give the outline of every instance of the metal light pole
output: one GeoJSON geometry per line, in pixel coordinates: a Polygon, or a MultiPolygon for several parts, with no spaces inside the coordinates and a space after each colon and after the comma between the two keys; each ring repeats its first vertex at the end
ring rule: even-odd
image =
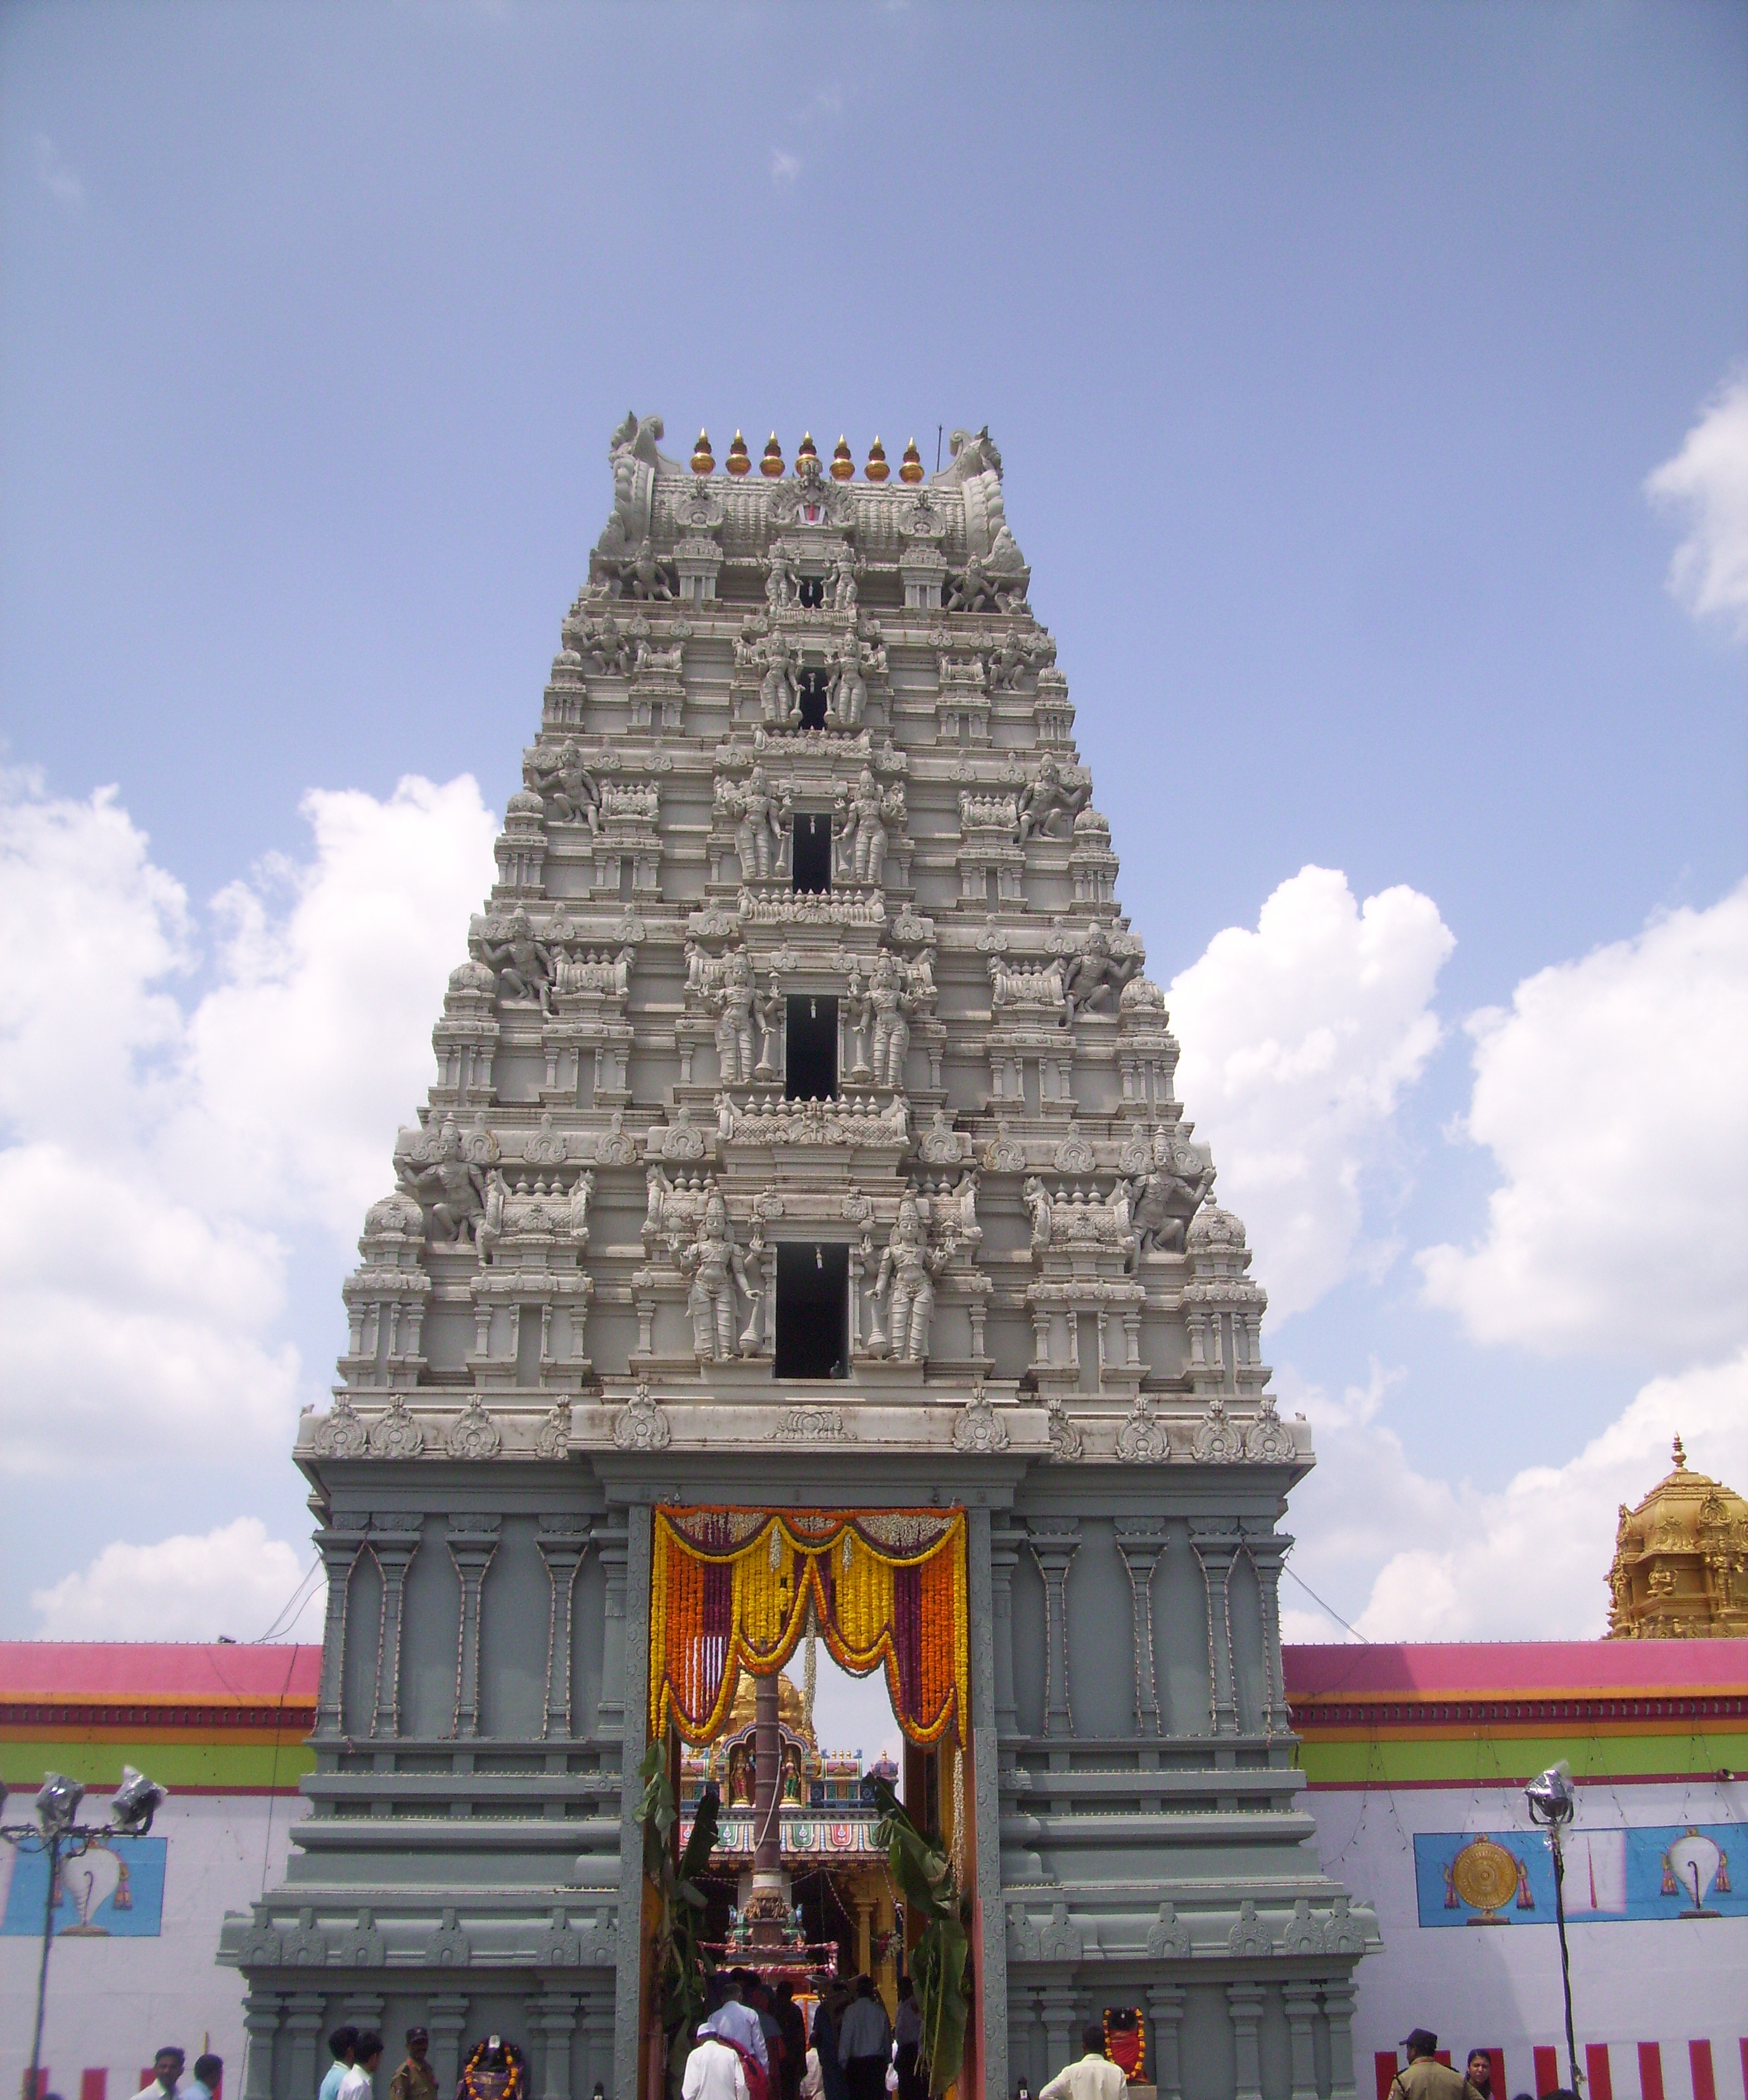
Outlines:
{"type": "MultiPolygon", "coordinates": [[[[32,2050],[26,2093],[29,2100],[35,2100],[38,2083],[48,1968],[62,1864],[84,1855],[93,1842],[113,1836],[138,1837],[148,1833],[156,1810],[165,1797],[165,1790],[130,1766],[124,1766],[122,1781],[111,1803],[111,1820],[99,1825],[80,1824],[75,1820],[86,1790],[82,1783],[50,1772],[34,1799],[38,1824],[0,1824],[0,1838],[22,1851],[39,1851],[46,1858],[47,1874],[32,2050]]],[[[0,1812],[3,1812],[7,1789],[0,1782],[0,1812]]]]}
{"type": "Polygon", "coordinates": [[[1563,1759],[1541,1774],[1525,1791],[1531,1824],[1546,1827],[1553,1862],[1556,1920],[1571,2091],[1582,2096],[1583,2088],[1577,2063],[1563,1896],[1564,1873],[1562,1830],[1574,1817],[1577,1802],[1568,1762],[1563,1759]]]}

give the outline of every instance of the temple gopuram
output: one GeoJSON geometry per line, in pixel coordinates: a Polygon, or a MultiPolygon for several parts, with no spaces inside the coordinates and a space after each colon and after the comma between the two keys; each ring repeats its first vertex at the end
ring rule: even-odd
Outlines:
{"type": "Polygon", "coordinates": [[[1615,1555],[1609,1573],[1610,1638],[1714,1638],[1748,1636],[1748,1502],[1721,1483],[1689,1469],[1680,1436],[1673,1445],[1673,1470],[1632,1510],[1620,1507],[1615,1555]]]}
{"type": "Polygon", "coordinates": [[[1203,2100],[1348,2100],[1356,1966],[1379,1939],[1375,1914],[1319,1867],[1283,1683],[1278,1604],[1287,1496],[1314,1462],[1307,1427],[1276,1412],[1244,1224],[1213,1200],[1215,1166],[1173,1089],[1178,1044],[1116,887],[1119,861],[1074,741],[1075,707],[1006,512],[1002,458],[987,432],[956,432],[945,468],[770,444],[664,457],[660,419],[630,415],[610,440],[611,509],[569,614],[483,900],[435,1023],[434,1083],[396,1143],[344,1293],[349,1330],[332,1405],[298,1428],[328,1599],[306,1797],[284,1876],[224,1926],[221,1956],[245,1981],[244,2100],[307,2100],[336,2023],[427,2027],[440,2091],[488,2034],[525,2050],[539,2100],[639,2100],[661,2080],[638,1767],[659,1745],[687,1804],[710,1782],[724,1798],[722,1945],[751,1968],[782,1972],[830,1942],[891,1988],[906,1952],[883,1868],[839,1870],[870,1827],[859,1789],[785,1712],[781,1672],[804,1643],[887,1686],[902,1745],[902,1798],[949,1859],[970,1909],[972,1996],[962,2100],[997,2100],[1076,2058],[1084,2023],[1114,2020],[1161,2093],[1203,2100]]]}

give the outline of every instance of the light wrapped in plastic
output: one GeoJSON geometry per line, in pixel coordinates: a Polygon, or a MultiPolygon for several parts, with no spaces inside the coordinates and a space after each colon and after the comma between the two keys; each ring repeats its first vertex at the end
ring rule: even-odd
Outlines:
{"type": "Polygon", "coordinates": [[[123,1834],[139,1836],[149,1832],[156,1811],[165,1798],[165,1789],[133,1767],[124,1763],[122,1781],[113,1798],[110,1812],[112,1823],[123,1834]]]}
{"type": "Polygon", "coordinates": [[[83,1785],[61,1774],[46,1773],[44,1783],[36,1796],[36,1809],[45,1833],[63,1833],[72,1827],[85,1792],[83,1785]]]}
{"type": "Polygon", "coordinates": [[[1564,1758],[1544,1771],[1524,1790],[1531,1820],[1554,1826],[1572,1820],[1575,1812],[1576,1794],[1572,1785],[1570,1763],[1564,1758]]]}

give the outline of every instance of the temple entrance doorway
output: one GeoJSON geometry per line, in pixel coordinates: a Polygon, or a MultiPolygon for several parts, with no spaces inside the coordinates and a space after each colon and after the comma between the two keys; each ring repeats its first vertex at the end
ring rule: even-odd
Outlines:
{"type": "MultiPolygon", "coordinates": [[[[650,1632],[651,1740],[666,1740],[680,1814],[674,1842],[683,1850],[707,1789],[719,1798],[719,1839],[701,1877],[707,1907],[702,1937],[718,1970],[750,1972],[773,1992],[786,1984],[811,2034],[817,1996],[870,1975],[891,2018],[913,1939],[876,1835],[876,1780],[891,1784],[909,1817],[952,1859],[960,1888],[973,1887],[964,1513],[961,1511],[665,1509],[655,1513],[650,1632]]],[[[773,2081],[771,2100],[799,2080],[773,2081]]]]}

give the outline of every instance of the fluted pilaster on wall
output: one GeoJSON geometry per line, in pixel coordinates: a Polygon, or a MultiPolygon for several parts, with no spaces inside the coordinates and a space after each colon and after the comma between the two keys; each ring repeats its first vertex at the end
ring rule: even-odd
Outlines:
{"type": "Polygon", "coordinates": [[[995,1726],[1002,1737],[1010,1737],[1019,1732],[1014,1677],[1012,1582],[1025,1533],[998,1516],[989,1520],[995,1726]]]}
{"type": "Polygon", "coordinates": [[[1238,1713],[1233,1666],[1230,1614],[1230,1576],[1242,1543],[1239,1535],[1226,1525],[1191,1521],[1191,1541],[1204,1572],[1206,1586],[1211,1696],[1210,1723],[1215,1736],[1231,1736],[1238,1733],[1238,1713]]]}
{"type": "MultiPolygon", "coordinates": [[[[627,1577],[629,1542],[627,1531],[617,1526],[610,1512],[606,1522],[595,1529],[594,1538],[605,1580],[605,1617],[599,1721],[601,1733],[610,1736],[620,1733],[628,1712],[636,1722],[636,1710],[630,1706],[625,1683],[627,1655],[627,1577]]],[[[641,1742],[641,1725],[636,1732],[641,1742]]]]}
{"type": "Polygon", "coordinates": [[[344,1673],[350,1578],[368,1533],[362,1522],[324,1527],[317,1532],[315,1542],[324,1561],[327,1583],[323,1661],[315,1732],[317,1736],[339,1736],[343,1727],[344,1673]]]}
{"type": "Polygon", "coordinates": [[[542,2071],[538,2100],[571,2100],[571,2056],[580,1999],[576,1993],[550,1986],[530,2006],[531,2024],[535,2027],[544,2042],[542,2071]]]}
{"type": "Polygon", "coordinates": [[[447,1542],[462,1587],[458,1642],[457,1692],[452,1733],[460,1740],[478,1736],[480,1718],[479,1649],[482,1590],[485,1577],[496,1550],[501,1529],[500,1518],[465,1514],[449,1519],[447,1542]]]}
{"type": "Polygon", "coordinates": [[[284,2022],[290,2090],[300,2093],[310,2092],[318,2085],[316,2044],[322,2030],[325,1998],[322,1992],[297,1992],[288,1997],[284,2022]]]}
{"type": "Polygon", "coordinates": [[[1279,1586],[1286,1556],[1295,1542],[1291,1536],[1245,1524],[1245,1544],[1257,1576],[1260,1595],[1266,1688],[1266,1732],[1271,1735],[1290,1733],[1292,1726],[1285,1692],[1279,1620],[1279,1586]]]}
{"type": "Polygon", "coordinates": [[[1322,2004],[1327,2026],[1330,2063],[1330,2100],[1357,2100],[1352,2024],[1357,1989],[1350,1979],[1327,1982],[1322,1988],[1322,2004]]]}
{"type": "Polygon", "coordinates": [[[376,1737],[394,1737],[399,1734],[398,1693],[402,1654],[405,1580],[407,1570],[420,1546],[423,1520],[420,1515],[396,1512],[372,1515],[369,1542],[382,1578],[381,1611],[371,1734],[376,1737]]]}
{"type": "Polygon", "coordinates": [[[572,1670],[574,1601],[576,1575],[590,1541],[588,1533],[569,1516],[542,1517],[536,1538],[548,1576],[550,1591],[544,1733],[548,1739],[566,1739],[574,1735],[572,1670]]]}
{"type": "MultiPolygon", "coordinates": [[[[618,1563],[619,1638],[617,1683],[622,1719],[619,1933],[619,1960],[616,1975],[613,2100],[634,2100],[637,2089],[644,1884],[641,1833],[635,1818],[641,1793],[636,1779],[647,1732],[644,1718],[648,1696],[649,1644],[644,1637],[627,1643],[624,1637],[627,1621],[642,1632],[649,1625],[651,1598],[653,1517],[649,1505],[637,1502],[626,1510],[624,1532],[602,1538],[600,1549],[609,1568],[610,1612],[613,1579],[610,1547],[618,1563]]],[[[604,1670],[603,1708],[606,1703],[607,1672],[604,1670]]]]}
{"type": "MultiPolygon", "coordinates": [[[[970,1628],[969,1659],[972,1707],[970,1747],[972,1765],[972,1825],[975,1836],[975,1894],[984,1919],[1002,1917],[999,1774],[1001,1727],[997,1701],[1003,1637],[1009,1646],[1009,1696],[1011,1702],[1010,1606],[1005,1630],[994,1600],[996,1546],[988,1511],[973,1507],[967,1519],[967,1599],[970,1628]]],[[[1008,2040],[1005,2018],[984,2018],[980,2030],[982,2084],[986,2094],[1005,2094],[1008,2089],[1008,2040]]],[[[983,2006],[1006,2009],[1007,1997],[1006,1933],[986,1931],[977,1986],[983,2006]]],[[[1015,1548],[1006,1542],[1002,1549],[1007,1563],[1002,1588],[1012,1573],[1015,1548]]]]}
{"type": "Polygon", "coordinates": [[[1292,2086],[1289,2100],[1318,2100],[1314,2044],[1314,2019],[1320,1988],[1315,1980],[1292,1980],[1283,1984],[1282,1996],[1289,2032],[1292,2086]]]}
{"type": "Polygon", "coordinates": [[[1234,2042],[1235,2079],[1235,2100],[1262,2100],[1260,2029],[1263,2014],[1265,1991],[1261,1983],[1236,1980],[1227,1984],[1226,1995],[1234,2042]]]}
{"type": "Polygon", "coordinates": [[[243,2100],[273,2100],[275,2040],[281,2024],[282,1994],[274,1991],[258,1988],[249,1992],[244,1999],[244,2024],[247,2038],[244,2070],[240,2089],[243,2100]]]}
{"type": "Polygon", "coordinates": [[[1134,1724],[1137,1736],[1158,1736],[1164,1732],[1157,1686],[1152,1592],[1153,1577],[1166,1547],[1166,1532],[1163,1519],[1119,1517],[1116,1521],[1116,1543],[1128,1572],[1131,1592],[1134,1683],[1134,1724]]]}
{"type": "Polygon", "coordinates": [[[1182,2100],[1181,2029],[1186,1994],[1181,1987],[1166,1983],[1151,1983],[1147,1988],[1147,2007],[1151,2043],[1150,2067],[1160,2100],[1182,2100]]]}
{"type": "Polygon", "coordinates": [[[1077,1518],[1031,1518],[1027,1524],[1027,1539],[1046,1587],[1045,1735],[1068,1736],[1073,1731],[1069,1680],[1066,1592],[1069,1566],[1079,1548],[1081,1528],[1077,1518]]]}
{"type": "Polygon", "coordinates": [[[461,2043],[469,1999],[459,1992],[434,1994],[428,1998],[425,2022],[429,2035],[429,2059],[439,2095],[452,2091],[459,2079],[461,2043]]]}

